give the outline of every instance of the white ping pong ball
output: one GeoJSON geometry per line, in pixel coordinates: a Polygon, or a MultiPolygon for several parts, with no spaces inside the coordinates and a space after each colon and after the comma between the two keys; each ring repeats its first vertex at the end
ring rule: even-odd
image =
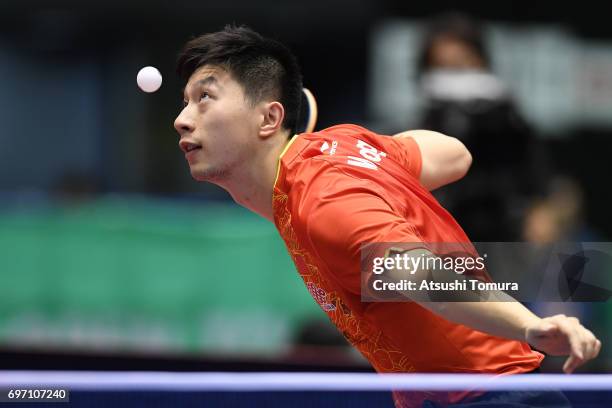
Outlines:
{"type": "Polygon", "coordinates": [[[151,93],[157,91],[160,87],[162,83],[162,78],[161,74],[157,68],[150,66],[146,66],[139,71],[137,75],[137,83],[140,89],[147,93],[151,93]]]}

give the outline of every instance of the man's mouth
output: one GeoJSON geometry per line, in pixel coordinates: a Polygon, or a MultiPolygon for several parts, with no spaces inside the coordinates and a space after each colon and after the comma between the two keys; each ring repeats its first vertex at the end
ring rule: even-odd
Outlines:
{"type": "Polygon", "coordinates": [[[201,149],[203,147],[202,146],[196,143],[185,140],[182,140],[179,142],[179,146],[184,153],[186,154],[195,150],[201,149]]]}

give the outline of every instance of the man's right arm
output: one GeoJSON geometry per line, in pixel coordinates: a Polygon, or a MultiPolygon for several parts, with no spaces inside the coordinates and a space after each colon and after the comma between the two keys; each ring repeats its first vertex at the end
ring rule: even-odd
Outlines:
{"type": "Polygon", "coordinates": [[[472,162],[472,156],[462,142],[455,138],[436,132],[425,130],[411,130],[394,135],[393,137],[399,139],[409,137],[415,141],[419,148],[421,156],[422,165],[419,180],[422,185],[431,191],[460,179],[466,174],[472,162]]]}
{"type": "MultiPolygon", "coordinates": [[[[397,291],[407,298],[447,320],[496,336],[527,342],[539,350],[551,355],[562,356],[569,356],[562,369],[567,373],[573,372],[577,367],[594,358],[599,354],[601,342],[575,318],[559,315],[543,318],[538,317],[509,295],[501,291],[490,291],[484,294],[467,289],[456,294],[456,301],[429,301],[434,297],[429,294],[411,290],[397,291]]],[[[424,268],[407,273],[403,270],[393,269],[386,272],[386,277],[392,282],[400,282],[404,280],[411,280],[416,283],[428,279],[439,282],[452,281],[459,276],[453,271],[433,271],[424,268]]],[[[412,257],[437,257],[426,249],[416,249],[405,253],[412,257]]]]}

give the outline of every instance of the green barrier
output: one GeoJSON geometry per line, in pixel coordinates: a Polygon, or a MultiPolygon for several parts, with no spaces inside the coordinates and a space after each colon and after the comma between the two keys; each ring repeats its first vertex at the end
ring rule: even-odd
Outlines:
{"type": "Polygon", "coordinates": [[[75,206],[38,210],[3,211],[0,215],[0,343],[14,345],[45,345],[64,347],[200,352],[259,353],[277,353],[289,346],[294,332],[305,318],[326,318],[309,296],[272,224],[235,205],[193,205],[132,199],[106,199],[75,206]]]}

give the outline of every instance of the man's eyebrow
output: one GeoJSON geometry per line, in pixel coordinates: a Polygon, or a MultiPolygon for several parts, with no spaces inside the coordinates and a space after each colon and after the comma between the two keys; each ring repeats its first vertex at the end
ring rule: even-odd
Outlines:
{"type": "MultiPolygon", "coordinates": [[[[191,86],[194,88],[200,86],[212,85],[216,85],[219,83],[216,77],[212,75],[211,75],[199,80],[191,86]]],[[[183,88],[183,95],[184,97],[185,93],[186,88],[187,87],[183,88]]]]}

